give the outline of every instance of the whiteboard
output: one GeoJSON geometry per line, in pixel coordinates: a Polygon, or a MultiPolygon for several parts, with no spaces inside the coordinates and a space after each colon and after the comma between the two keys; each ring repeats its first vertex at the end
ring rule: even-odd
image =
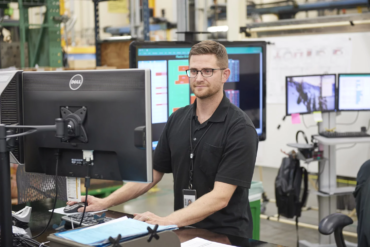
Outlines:
{"type": "MultiPolygon", "coordinates": [[[[294,36],[253,39],[254,40],[265,40],[273,43],[267,47],[267,112],[266,117],[267,127],[267,137],[266,141],[260,143],[257,158],[256,165],[279,168],[284,155],[280,151],[281,149],[286,152],[292,150],[286,144],[295,142],[295,135],[297,130],[303,130],[308,137],[319,132],[316,127],[306,129],[303,123],[293,125],[291,122],[291,117],[286,117],[285,121],[281,121],[285,113],[285,76],[330,73],[370,73],[370,32],[357,33],[314,35],[294,36]],[[306,56],[311,49],[311,57],[306,56]],[[279,124],[282,126],[278,131],[277,127],[279,124]]],[[[343,176],[352,177],[356,177],[359,168],[366,160],[370,159],[370,144],[356,144],[356,146],[350,149],[342,149],[337,151],[337,174],[343,176]]],[[[337,131],[360,131],[361,126],[368,126],[370,118],[370,112],[360,112],[358,119],[355,124],[349,125],[337,125],[337,131]]],[[[336,118],[337,123],[349,123],[355,120],[357,112],[342,112],[336,118]]],[[[307,126],[311,126],[315,124],[313,117],[311,114],[302,116],[307,126]]],[[[318,172],[318,164],[315,162],[308,165],[309,172],[318,172]]],[[[345,144],[336,147],[339,148],[351,146],[351,144],[345,144]]],[[[304,141],[301,135],[299,141],[304,141]]]]}
{"type": "Polygon", "coordinates": [[[270,42],[273,43],[267,47],[267,60],[269,64],[267,81],[269,81],[267,88],[267,103],[285,103],[285,76],[302,75],[327,74],[340,73],[338,72],[346,73],[350,72],[351,62],[352,44],[351,39],[347,36],[336,37],[330,36],[323,38],[318,38],[314,36],[306,36],[302,37],[287,37],[271,39],[270,42]]]}

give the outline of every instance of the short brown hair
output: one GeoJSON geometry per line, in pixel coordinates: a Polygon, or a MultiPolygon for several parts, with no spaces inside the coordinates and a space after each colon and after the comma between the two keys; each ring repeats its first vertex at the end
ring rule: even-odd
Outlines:
{"type": "Polygon", "coordinates": [[[217,42],[211,40],[207,40],[198,43],[192,46],[192,47],[189,54],[189,62],[190,64],[190,59],[192,55],[196,55],[213,54],[216,56],[217,60],[217,65],[221,68],[228,68],[228,57],[225,46],[217,42]]]}

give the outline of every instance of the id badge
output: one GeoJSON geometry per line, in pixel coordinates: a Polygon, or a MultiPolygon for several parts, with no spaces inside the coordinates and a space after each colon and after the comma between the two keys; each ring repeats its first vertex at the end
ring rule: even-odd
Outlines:
{"type": "Polygon", "coordinates": [[[184,208],[188,206],[192,203],[195,202],[197,194],[196,196],[196,190],[190,189],[183,189],[183,196],[184,208]]]}

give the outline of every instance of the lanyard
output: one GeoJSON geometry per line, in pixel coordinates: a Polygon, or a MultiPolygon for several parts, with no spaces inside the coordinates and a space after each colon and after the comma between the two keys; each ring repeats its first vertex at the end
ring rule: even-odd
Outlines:
{"type": "Polygon", "coordinates": [[[198,146],[200,142],[203,138],[207,132],[210,128],[212,124],[211,122],[203,134],[198,141],[193,150],[192,137],[192,123],[193,119],[191,116],[190,121],[190,136],[189,134],[190,142],[190,146],[191,150],[190,155],[191,164],[189,172],[189,184],[188,188],[191,189],[193,188],[192,179],[193,181],[194,160],[195,156],[195,151],[198,146]]]}

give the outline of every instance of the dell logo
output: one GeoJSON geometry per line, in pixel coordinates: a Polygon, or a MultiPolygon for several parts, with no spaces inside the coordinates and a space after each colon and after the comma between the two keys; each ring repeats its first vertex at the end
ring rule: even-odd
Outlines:
{"type": "Polygon", "coordinates": [[[83,79],[82,75],[78,74],[76,75],[74,75],[71,79],[69,83],[69,86],[72,90],[76,90],[80,88],[81,87],[83,83],[83,79]]]}

